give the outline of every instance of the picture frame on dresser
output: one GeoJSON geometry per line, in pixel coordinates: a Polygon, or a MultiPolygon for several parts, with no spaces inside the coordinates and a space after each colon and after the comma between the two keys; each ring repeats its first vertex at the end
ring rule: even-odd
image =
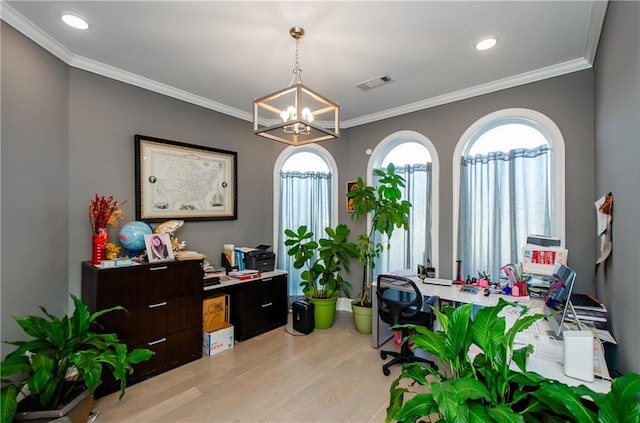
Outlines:
{"type": "Polygon", "coordinates": [[[145,234],[145,243],[148,261],[151,263],[174,260],[174,256],[170,237],[168,233],[154,233],[152,234],[145,234]]]}
{"type": "Polygon", "coordinates": [[[136,220],[159,222],[174,219],[179,219],[187,221],[204,220],[237,220],[237,152],[169,140],[136,134],[135,142],[136,220]]]}

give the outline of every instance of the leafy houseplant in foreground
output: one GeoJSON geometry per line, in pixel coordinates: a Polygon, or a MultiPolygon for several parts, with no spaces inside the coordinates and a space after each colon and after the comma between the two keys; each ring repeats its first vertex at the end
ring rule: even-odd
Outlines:
{"type": "Polygon", "coordinates": [[[390,162],[386,170],[373,170],[378,179],[377,187],[365,185],[361,177],[357,178],[356,187],[347,193],[347,198],[352,199],[353,209],[352,219],[356,221],[371,215],[371,225],[368,233],[359,235],[358,240],[358,257],[360,262],[364,267],[361,296],[357,303],[362,306],[371,306],[370,291],[370,282],[369,275],[375,266],[375,261],[383,251],[385,246],[382,242],[376,240],[375,236],[376,232],[387,237],[387,249],[389,246],[388,242],[396,228],[409,229],[409,215],[412,204],[406,200],[402,200],[402,193],[401,188],[405,186],[405,181],[403,177],[395,172],[395,166],[390,162]]]}
{"type": "Polygon", "coordinates": [[[630,373],[614,381],[611,392],[606,395],[595,392],[585,386],[572,387],[525,370],[526,358],[534,350],[531,345],[514,350],[514,335],[545,316],[540,314],[525,315],[529,309],[500,299],[498,305],[479,310],[475,318],[471,318],[472,304],[456,308],[445,307],[444,314],[436,310],[443,330],[435,332],[420,326],[411,326],[417,333],[411,336],[414,346],[434,355],[440,359],[440,372],[417,363],[405,364],[399,378],[393,381],[390,390],[390,404],[387,410],[387,421],[415,422],[429,416],[434,417],[434,421],[455,422],[463,421],[480,422],[568,421],[587,422],[615,422],[622,421],[637,422],[640,417],[640,408],[637,397],[640,392],[640,375],[630,373]],[[505,306],[522,307],[520,317],[510,329],[506,330],[505,318],[498,315],[505,306]],[[511,370],[512,360],[520,371],[511,370]],[[477,350],[475,355],[468,352],[477,350]]]}
{"type": "Polygon", "coordinates": [[[120,381],[120,398],[124,395],[126,384],[126,374],[134,372],[132,365],[148,360],[154,353],[146,349],[138,349],[128,352],[126,344],[120,343],[116,334],[99,334],[91,331],[91,327],[99,317],[106,313],[125,309],[119,306],[97,312],[92,314],[84,303],[71,293],[75,309],[72,315],[65,314],[62,319],[50,314],[44,307],[39,307],[46,317],[30,316],[14,318],[26,334],[34,339],[26,341],[6,342],[16,346],[16,350],[7,355],[1,364],[2,387],[1,392],[2,423],[11,422],[19,406],[26,411],[51,410],[59,409],[81,391],[85,389],[92,393],[101,380],[103,368],[110,370],[115,378],[120,381]],[[18,403],[18,397],[25,387],[29,389],[25,398],[18,403]]]}

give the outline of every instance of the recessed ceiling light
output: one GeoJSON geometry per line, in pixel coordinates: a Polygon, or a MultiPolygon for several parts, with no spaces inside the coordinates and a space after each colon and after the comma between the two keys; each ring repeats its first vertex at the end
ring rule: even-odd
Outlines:
{"type": "Polygon", "coordinates": [[[89,25],[86,20],[76,15],[68,14],[64,14],[61,18],[63,22],[72,27],[78,29],[84,30],[89,28],[89,25]]]}
{"type": "Polygon", "coordinates": [[[487,36],[489,37],[485,37],[479,41],[476,45],[476,49],[480,51],[487,50],[492,48],[496,45],[498,40],[497,37],[493,36],[487,36]]]}

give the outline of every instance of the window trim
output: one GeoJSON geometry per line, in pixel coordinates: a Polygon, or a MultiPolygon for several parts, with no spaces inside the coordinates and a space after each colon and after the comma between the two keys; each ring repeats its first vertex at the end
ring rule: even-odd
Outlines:
{"type": "MultiPolygon", "coordinates": [[[[436,269],[436,273],[435,278],[439,277],[439,272],[440,268],[439,263],[440,256],[439,251],[439,231],[440,227],[439,222],[439,178],[440,168],[438,155],[435,147],[429,138],[418,132],[410,130],[402,130],[393,133],[384,138],[375,148],[370,155],[367,166],[367,185],[373,185],[373,169],[381,165],[384,158],[394,147],[405,142],[416,142],[424,146],[430,154],[431,158],[432,196],[432,225],[431,232],[433,253],[431,259],[432,264],[436,269]]],[[[371,227],[370,215],[367,218],[367,232],[369,232],[371,227]]]]}
{"type": "Polygon", "coordinates": [[[553,193],[551,200],[553,235],[560,238],[562,242],[566,243],[565,198],[565,143],[561,132],[557,125],[547,116],[534,110],[522,108],[508,108],[491,113],[478,120],[465,131],[459,140],[454,151],[452,171],[453,192],[452,196],[453,204],[452,238],[453,250],[452,276],[456,277],[456,263],[458,253],[460,178],[460,160],[463,153],[469,149],[469,143],[476,138],[478,134],[494,127],[501,123],[519,123],[525,121],[531,126],[539,130],[547,139],[551,152],[550,174],[553,193]]]}
{"type": "Polygon", "coordinates": [[[332,175],[333,186],[331,195],[333,206],[331,212],[331,220],[332,224],[338,221],[338,184],[339,178],[337,165],[331,153],[326,149],[316,144],[308,144],[300,146],[289,146],[282,151],[275,162],[273,174],[273,245],[278,248],[280,235],[278,227],[279,223],[280,197],[280,171],[285,161],[295,154],[307,151],[315,154],[325,161],[332,175]]]}

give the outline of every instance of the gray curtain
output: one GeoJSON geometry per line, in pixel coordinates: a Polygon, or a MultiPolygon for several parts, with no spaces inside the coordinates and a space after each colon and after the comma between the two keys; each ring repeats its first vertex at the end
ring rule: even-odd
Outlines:
{"type": "Polygon", "coordinates": [[[550,235],[551,225],[551,210],[549,170],[549,147],[544,145],[533,149],[514,149],[507,153],[497,152],[481,155],[463,157],[461,161],[460,205],[458,243],[459,258],[461,259],[461,277],[478,277],[478,271],[489,271],[493,282],[499,280],[499,269],[505,264],[522,262],[522,250],[528,234],[543,234],[550,235]]]}
{"type": "MultiPolygon", "coordinates": [[[[381,240],[385,245],[385,250],[376,262],[376,266],[374,270],[374,275],[390,271],[405,269],[417,269],[417,264],[424,264],[425,260],[432,258],[432,239],[431,235],[432,217],[431,209],[432,171],[432,166],[430,162],[425,164],[416,164],[397,167],[395,171],[405,179],[405,187],[402,193],[402,198],[412,203],[409,225],[409,231],[400,230],[396,229],[392,236],[389,249],[386,248],[387,238],[376,234],[376,240],[381,240]]],[[[376,180],[374,186],[378,185],[376,180]]]]}
{"type": "Polygon", "coordinates": [[[296,231],[299,226],[306,225],[313,233],[316,240],[325,235],[324,228],[328,226],[334,226],[331,220],[332,200],[332,174],[324,172],[280,172],[280,191],[279,244],[277,248],[277,268],[288,271],[289,293],[290,300],[303,296],[302,290],[299,285],[301,279],[300,275],[304,269],[294,269],[293,264],[293,258],[288,255],[284,243],[285,239],[284,230],[289,229],[296,231]]]}

